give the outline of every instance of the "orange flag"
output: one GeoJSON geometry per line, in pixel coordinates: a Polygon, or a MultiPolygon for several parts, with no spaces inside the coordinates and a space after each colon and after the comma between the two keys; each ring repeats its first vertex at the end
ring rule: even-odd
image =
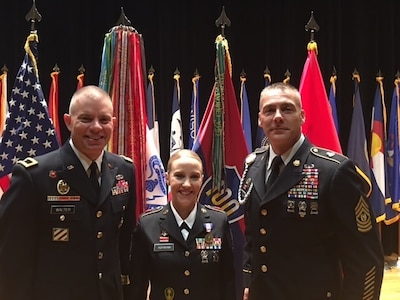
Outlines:
{"type": "Polygon", "coordinates": [[[50,75],[52,80],[51,83],[49,97],[49,104],[48,106],[50,119],[52,120],[55,129],[58,142],[59,145],[61,145],[61,134],[60,123],[58,115],[59,99],[59,76],[60,70],[58,66],[57,65],[53,68],[53,72],[50,75]]]}
{"type": "Polygon", "coordinates": [[[78,90],[84,86],[84,75],[85,69],[82,64],[81,67],[79,69],[79,73],[77,77],[77,86],[76,90],[78,90]]]}
{"type": "Polygon", "coordinates": [[[2,69],[3,73],[0,76],[0,135],[1,135],[4,129],[8,108],[7,95],[7,70],[4,66],[2,69]]]}

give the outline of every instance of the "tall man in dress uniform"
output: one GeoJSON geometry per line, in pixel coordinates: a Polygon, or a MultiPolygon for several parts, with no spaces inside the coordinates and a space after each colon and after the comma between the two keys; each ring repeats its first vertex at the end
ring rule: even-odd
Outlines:
{"type": "Polygon", "coordinates": [[[0,299],[9,300],[119,300],[128,299],[131,270],[130,251],[132,234],[135,224],[135,183],[134,166],[131,159],[110,153],[104,150],[111,136],[115,121],[111,99],[107,93],[95,86],[87,86],[78,90],[71,99],[69,113],[64,115],[64,120],[71,133],[71,138],[59,149],[39,157],[26,159],[17,163],[14,167],[10,186],[0,201],[0,299]]]}
{"type": "Polygon", "coordinates": [[[282,83],[275,83],[262,90],[260,97],[258,121],[265,133],[270,145],[256,150],[246,158],[244,171],[240,186],[239,200],[245,207],[244,287],[244,299],[255,300],[268,299],[291,300],[305,299],[310,300],[332,299],[351,300],[369,299],[374,300],[379,299],[384,266],[382,248],[378,237],[376,223],[368,197],[371,191],[370,181],[348,158],[328,150],[313,146],[301,132],[301,127],[305,120],[305,114],[302,108],[300,92],[291,85],[282,83]]]}

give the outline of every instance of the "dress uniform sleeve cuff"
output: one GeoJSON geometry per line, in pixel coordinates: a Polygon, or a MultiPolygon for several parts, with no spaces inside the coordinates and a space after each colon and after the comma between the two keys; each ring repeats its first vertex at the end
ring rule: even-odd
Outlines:
{"type": "Polygon", "coordinates": [[[121,275],[121,281],[122,285],[128,285],[130,284],[130,280],[129,275],[121,275]]]}

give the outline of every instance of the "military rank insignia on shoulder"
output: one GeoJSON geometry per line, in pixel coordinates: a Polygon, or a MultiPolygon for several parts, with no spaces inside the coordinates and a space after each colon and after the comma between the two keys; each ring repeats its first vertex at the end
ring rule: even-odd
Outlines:
{"type": "Polygon", "coordinates": [[[37,160],[31,157],[28,157],[23,160],[21,160],[17,161],[17,163],[25,167],[25,168],[29,168],[31,167],[39,164],[37,160]]]}
{"type": "Polygon", "coordinates": [[[327,149],[313,146],[310,150],[311,153],[316,156],[321,158],[335,162],[339,164],[340,163],[347,159],[347,157],[334,151],[327,149]]]}

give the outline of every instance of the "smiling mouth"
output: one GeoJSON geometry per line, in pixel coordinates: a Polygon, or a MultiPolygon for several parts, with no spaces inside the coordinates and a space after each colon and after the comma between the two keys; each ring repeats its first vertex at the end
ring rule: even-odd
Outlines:
{"type": "Polygon", "coordinates": [[[94,141],[98,141],[102,139],[101,135],[100,137],[88,137],[89,140],[94,141]]]}

